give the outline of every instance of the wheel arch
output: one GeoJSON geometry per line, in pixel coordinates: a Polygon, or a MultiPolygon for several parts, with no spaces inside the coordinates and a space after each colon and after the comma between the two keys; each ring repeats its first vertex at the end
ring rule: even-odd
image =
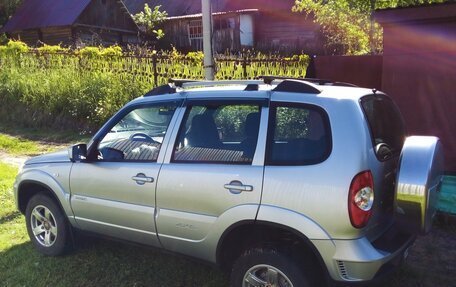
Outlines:
{"type": "Polygon", "coordinates": [[[25,214],[26,208],[29,201],[35,195],[40,193],[45,194],[51,198],[58,206],[64,213],[68,215],[67,209],[65,208],[61,201],[65,196],[63,192],[61,192],[60,196],[48,185],[40,181],[28,179],[29,180],[24,180],[19,184],[17,194],[17,204],[19,211],[23,214],[25,214]]]}
{"type": "Polygon", "coordinates": [[[329,274],[323,259],[315,246],[308,237],[294,228],[275,222],[260,220],[244,220],[231,225],[222,235],[218,243],[216,253],[216,262],[223,270],[228,271],[234,262],[242,253],[245,249],[263,246],[269,247],[273,246],[283,248],[290,248],[290,251],[295,251],[295,257],[304,256],[304,258],[313,262],[318,262],[317,266],[321,276],[325,278],[329,278],[329,274]]]}

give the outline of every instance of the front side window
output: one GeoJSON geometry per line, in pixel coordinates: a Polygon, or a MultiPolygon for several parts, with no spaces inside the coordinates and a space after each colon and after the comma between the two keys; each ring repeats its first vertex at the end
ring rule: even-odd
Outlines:
{"type": "Polygon", "coordinates": [[[253,104],[195,104],[188,107],[176,141],[173,157],[173,162],[193,162],[216,163],[233,163],[248,164],[252,162],[256,147],[260,120],[260,106],[253,104]]]}
{"type": "Polygon", "coordinates": [[[322,109],[315,106],[289,103],[273,103],[270,109],[270,117],[267,148],[267,157],[266,161],[268,165],[302,165],[315,164],[324,161],[329,155],[331,148],[331,142],[329,122],[326,114],[322,109]]]}
{"type": "Polygon", "coordinates": [[[134,109],[123,116],[121,120],[117,122],[103,138],[98,145],[98,160],[103,161],[156,161],[169,124],[177,107],[175,102],[170,104],[163,104],[146,107],[141,107],[134,109]]]}

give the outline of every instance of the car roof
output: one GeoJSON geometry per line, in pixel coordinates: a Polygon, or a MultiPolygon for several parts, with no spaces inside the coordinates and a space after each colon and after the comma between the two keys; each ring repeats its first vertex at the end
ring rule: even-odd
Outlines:
{"type": "Polygon", "coordinates": [[[374,89],[367,89],[344,83],[341,85],[335,85],[331,82],[326,82],[323,84],[318,84],[302,79],[284,79],[280,78],[267,82],[260,80],[243,80],[221,81],[190,81],[182,80],[177,86],[172,83],[155,88],[145,95],[134,100],[130,104],[134,104],[176,99],[193,98],[251,98],[269,98],[272,93],[292,93],[301,94],[306,97],[328,98],[338,100],[349,100],[358,101],[361,97],[378,92],[374,89]]]}

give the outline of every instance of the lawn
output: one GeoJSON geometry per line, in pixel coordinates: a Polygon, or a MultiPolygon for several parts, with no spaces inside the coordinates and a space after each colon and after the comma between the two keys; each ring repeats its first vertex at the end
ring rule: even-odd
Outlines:
{"type": "MultiPolygon", "coordinates": [[[[26,230],[24,216],[15,209],[12,186],[18,169],[0,162],[0,286],[215,286],[228,286],[228,280],[225,275],[211,266],[182,257],[162,252],[149,248],[82,236],[78,236],[77,248],[65,256],[52,258],[39,255],[30,244],[26,230]]],[[[455,286],[456,272],[454,261],[456,257],[456,224],[440,221],[429,235],[419,238],[410,252],[407,264],[392,278],[376,286],[407,287],[455,286]]],[[[33,149],[41,152],[45,146],[35,142],[25,142],[32,146],[22,147],[13,146],[7,150],[21,154],[33,149]]],[[[20,146],[20,142],[13,141],[20,146]]]]}
{"type": "Polygon", "coordinates": [[[17,169],[0,162],[0,198],[1,202],[0,215],[0,286],[162,286],[224,286],[228,283],[224,275],[211,266],[191,261],[177,256],[173,256],[148,248],[86,237],[79,237],[82,242],[78,244],[77,249],[66,256],[54,258],[41,256],[35,251],[30,243],[25,227],[24,216],[16,211],[13,197],[12,186],[17,169]]]}

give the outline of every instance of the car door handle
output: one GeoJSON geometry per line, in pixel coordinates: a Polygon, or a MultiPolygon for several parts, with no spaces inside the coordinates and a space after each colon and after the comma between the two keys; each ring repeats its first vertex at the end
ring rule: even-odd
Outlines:
{"type": "Polygon", "coordinates": [[[131,179],[134,181],[136,181],[137,184],[142,185],[146,183],[152,183],[154,182],[154,178],[152,177],[148,177],[144,174],[142,173],[138,173],[137,175],[132,177],[131,179]]]}
{"type": "Polygon", "coordinates": [[[230,192],[234,194],[238,194],[242,192],[249,192],[253,191],[253,186],[249,185],[246,185],[242,184],[242,182],[235,180],[229,183],[224,185],[224,188],[229,190],[230,192]]]}

